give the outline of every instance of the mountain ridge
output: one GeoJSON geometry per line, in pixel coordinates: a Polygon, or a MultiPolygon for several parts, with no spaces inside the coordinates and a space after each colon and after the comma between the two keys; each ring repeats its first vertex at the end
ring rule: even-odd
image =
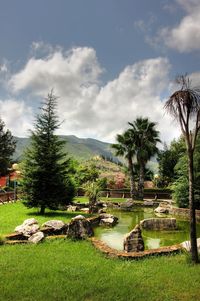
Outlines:
{"type": "MultiPolygon", "coordinates": [[[[100,155],[110,159],[114,161],[115,162],[119,162],[119,159],[113,154],[110,143],[101,141],[93,138],[80,138],[74,135],[59,135],[60,138],[66,142],[64,149],[69,156],[71,156],[80,161],[87,160],[97,155],[100,155]]],[[[20,161],[23,157],[23,153],[28,146],[30,146],[30,138],[28,138],[14,137],[16,141],[16,148],[15,152],[13,156],[13,160],[20,161]]]]}

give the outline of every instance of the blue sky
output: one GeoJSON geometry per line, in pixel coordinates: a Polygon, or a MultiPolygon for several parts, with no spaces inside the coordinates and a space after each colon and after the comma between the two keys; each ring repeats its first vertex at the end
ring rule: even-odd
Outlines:
{"type": "Polygon", "coordinates": [[[128,0],[64,0],[0,1],[0,34],[1,38],[0,51],[0,115],[14,135],[26,136],[31,127],[40,102],[50,89],[54,88],[55,93],[60,97],[58,101],[58,113],[63,123],[59,133],[64,134],[74,134],[81,137],[92,137],[108,141],[114,141],[115,135],[125,129],[128,121],[132,121],[138,116],[147,116],[157,123],[163,140],[168,141],[179,135],[178,127],[168,115],[164,114],[163,103],[174,89],[173,80],[176,75],[188,73],[196,85],[200,81],[200,0],[142,0],[138,1],[128,0]]]}

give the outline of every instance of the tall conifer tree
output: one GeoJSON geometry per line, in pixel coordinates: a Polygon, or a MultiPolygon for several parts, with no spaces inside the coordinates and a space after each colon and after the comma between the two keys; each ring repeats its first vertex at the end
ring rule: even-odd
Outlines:
{"type": "Polygon", "coordinates": [[[70,177],[70,159],[67,159],[63,149],[65,142],[60,140],[58,136],[55,135],[55,131],[60,126],[56,112],[57,99],[51,91],[45,100],[41,109],[41,113],[37,116],[35,124],[35,129],[32,133],[31,140],[31,147],[26,152],[26,153],[23,171],[23,184],[24,202],[27,207],[36,207],[40,208],[40,213],[44,214],[46,208],[57,210],[59,206],[68,204],[74,197],[74,186],[70,177]]]}

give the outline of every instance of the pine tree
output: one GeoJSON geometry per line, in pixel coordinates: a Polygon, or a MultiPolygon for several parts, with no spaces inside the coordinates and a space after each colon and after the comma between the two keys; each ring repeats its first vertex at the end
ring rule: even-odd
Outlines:
{"type": "Polygon", "coordinates": [[[11,158],[15,150],[16,145],[16,141],[14,139],[10,131],[4,129],[5,125],[5,123],[0,119],[0,176],[5,175],[8,173],[8,169],[10,166],[11,158]]]}
{"type": "Polygon", "coordinates": [[[26,152],[23,170],[23,188],[24,204],[28,207],[36,207],[40,208],[40,213],[44,215],[46,207],[52,210],[58,210],[60,205],[65,205],[71,202],[74,196],[75,191],[74,189],[74,185],[70,177],[70,159],[67,159],[63,149],[65,142],[60,140],[58,136],[55,135],[55,130],[59,128],[60,125],[56,113],[57,98],[50,92],[45,100],[41,109],[41,113],[37,116],[35,124],[35,129],[32,133],[31,140],[31,148],[26,151],[26,152]]]}

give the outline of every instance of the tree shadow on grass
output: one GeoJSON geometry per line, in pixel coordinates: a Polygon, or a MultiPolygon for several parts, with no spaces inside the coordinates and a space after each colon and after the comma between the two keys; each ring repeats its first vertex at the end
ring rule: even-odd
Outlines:
{"type": "Polygon", "coordinates": [[[69,212],[65,211],[63,212],[57,211],[47,212],[43,215],[39,214],[41,213],[37,211],[33,212],[26,213],[28,214],[26,215],[33,216],[39,216],[43,217],[56,218],[56,219],[61,218],[71,219],[76,216],[81,214],[82,215],[87,218],[91,216],[90,214],[86,214],[82,212],[69,212]]]}

